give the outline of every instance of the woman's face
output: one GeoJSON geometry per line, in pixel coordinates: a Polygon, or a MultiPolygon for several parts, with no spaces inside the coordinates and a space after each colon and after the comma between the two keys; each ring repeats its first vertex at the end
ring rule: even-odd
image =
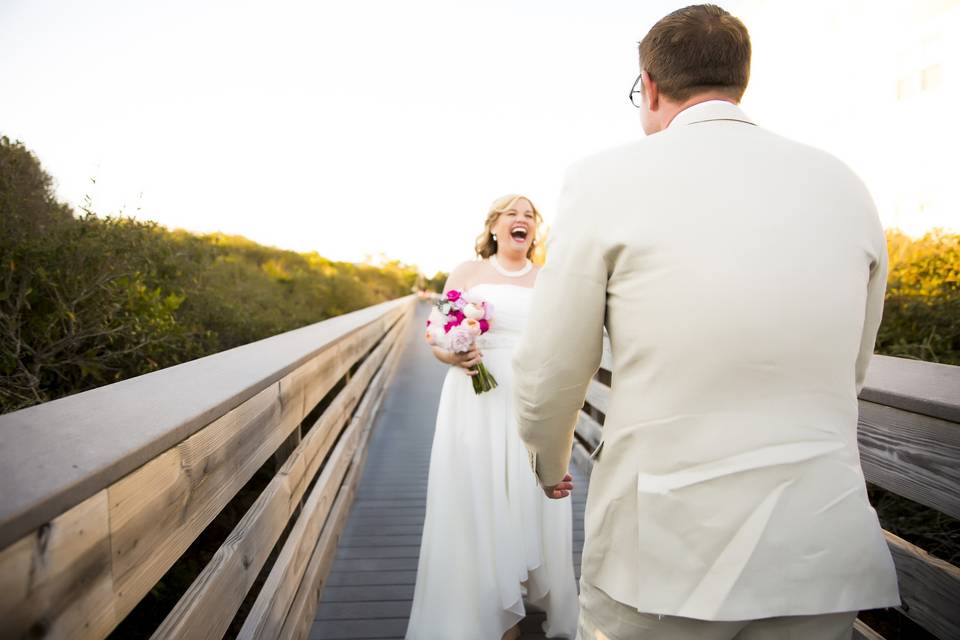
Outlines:
{"type": "Polygon", "coordinates": [[[525,256],[533,242],[536,229],[535,215],[532,206],[526,198],[521,198],[512,204],[510,208],[499,215],[491,230],[497,236],[498,251],[521,256],[525,256]]]}

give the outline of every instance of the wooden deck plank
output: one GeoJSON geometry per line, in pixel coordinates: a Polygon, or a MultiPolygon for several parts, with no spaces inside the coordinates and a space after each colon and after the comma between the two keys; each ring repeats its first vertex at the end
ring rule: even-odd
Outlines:
{"type": "Polygon", "coordinates": [[[403,637],[407,623],[407,617],[365,620],[326,620],[315,623],[310,635],[310,640],[359,640],[377,638],[403,637]]]}
{"type": "Polygon", "coordinates": [[[412,571],[357,572],[332,572],[327,579],[327,586],[347,586],[370,585],[401,584],[415,584],[416,570],[412,571]]]}
{"type": "Polygon", "coordinates": [[[347,620],[385,618],[408,618],[411,608],[411,601],[379,601],[377,602],[332,602],[322,604],[317,612],[317,619],[326,620],[347,620]]]}
{"type": "MultiPolygon", "coordinates": [[[[420,331],[427,309],[422,307],[411,323],[406,348],[393,383],[387,392],[371,438],[366,466],[315,616],[310,639],[335,640],[341,638],[399,638],[404,636],[412,603],[425,507],[430,451],[433,437],[435,413],[445,368],[435,363],[428,350],[422,347],[420,331]]],[[[583,517],[587,480],[578,468],[572,468],[576,486],[573,501],[573,544],[575,575],[579,577],[583,537],[583,517]]],[[[542,612],[532,611],[520,625],[523,639],[544,638],[541,626],[545,616],[542,612]]]]}
{"type": "Polygon", "coordinates": [[[339,602],[403,601],[408,601],[412,599],[415,585],[408,584],[406,585],[373,585],[351,586],[329,586],[324,589],[322,603],[339,602]]]}

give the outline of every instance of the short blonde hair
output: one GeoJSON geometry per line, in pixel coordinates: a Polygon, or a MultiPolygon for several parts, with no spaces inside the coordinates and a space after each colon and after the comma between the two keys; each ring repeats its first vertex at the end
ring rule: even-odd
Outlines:
{"type": "Polygon", "coordinates": [[[539,231],[539,227],[542,222],[542,217],[530,198],[517,194],[509,194],[496,199],[491,205],[486,219],[484,231],[477,239],[475,245],[475,251],[478,257],[485,259],[497,254],[498,242],[494,238],[492,229],[501,214],[508,211],[521,199],[526,200],[530,205],[533,211],[534,219],[533,241],[527,252],[527,258],[531,258],[537,246],[539,231]]]}

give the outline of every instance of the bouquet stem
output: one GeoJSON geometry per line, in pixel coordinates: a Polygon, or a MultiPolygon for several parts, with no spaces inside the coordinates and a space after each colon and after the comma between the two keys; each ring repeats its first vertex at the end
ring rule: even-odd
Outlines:
{"type": "Polygon", "coordinates": [[[497,387],[497,381],[489,372],[481,361],[471,369],[478,374],[471,377],[474,391],[477,395],[491,390],[497,387]]]}

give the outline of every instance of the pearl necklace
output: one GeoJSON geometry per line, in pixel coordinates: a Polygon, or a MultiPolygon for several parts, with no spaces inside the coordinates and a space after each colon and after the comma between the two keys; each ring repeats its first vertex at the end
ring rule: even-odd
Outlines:
{"type": "Polygon", "coordinates": [[[498,273],[506,277],[518,278],[523,276],[530,272],[533,266],[532,262],[528,258],[524,267],[516,271],[510,271],[505,269],[498,261],[495,255],[491,255],[489,259],[490,263],[498,273]]]}

